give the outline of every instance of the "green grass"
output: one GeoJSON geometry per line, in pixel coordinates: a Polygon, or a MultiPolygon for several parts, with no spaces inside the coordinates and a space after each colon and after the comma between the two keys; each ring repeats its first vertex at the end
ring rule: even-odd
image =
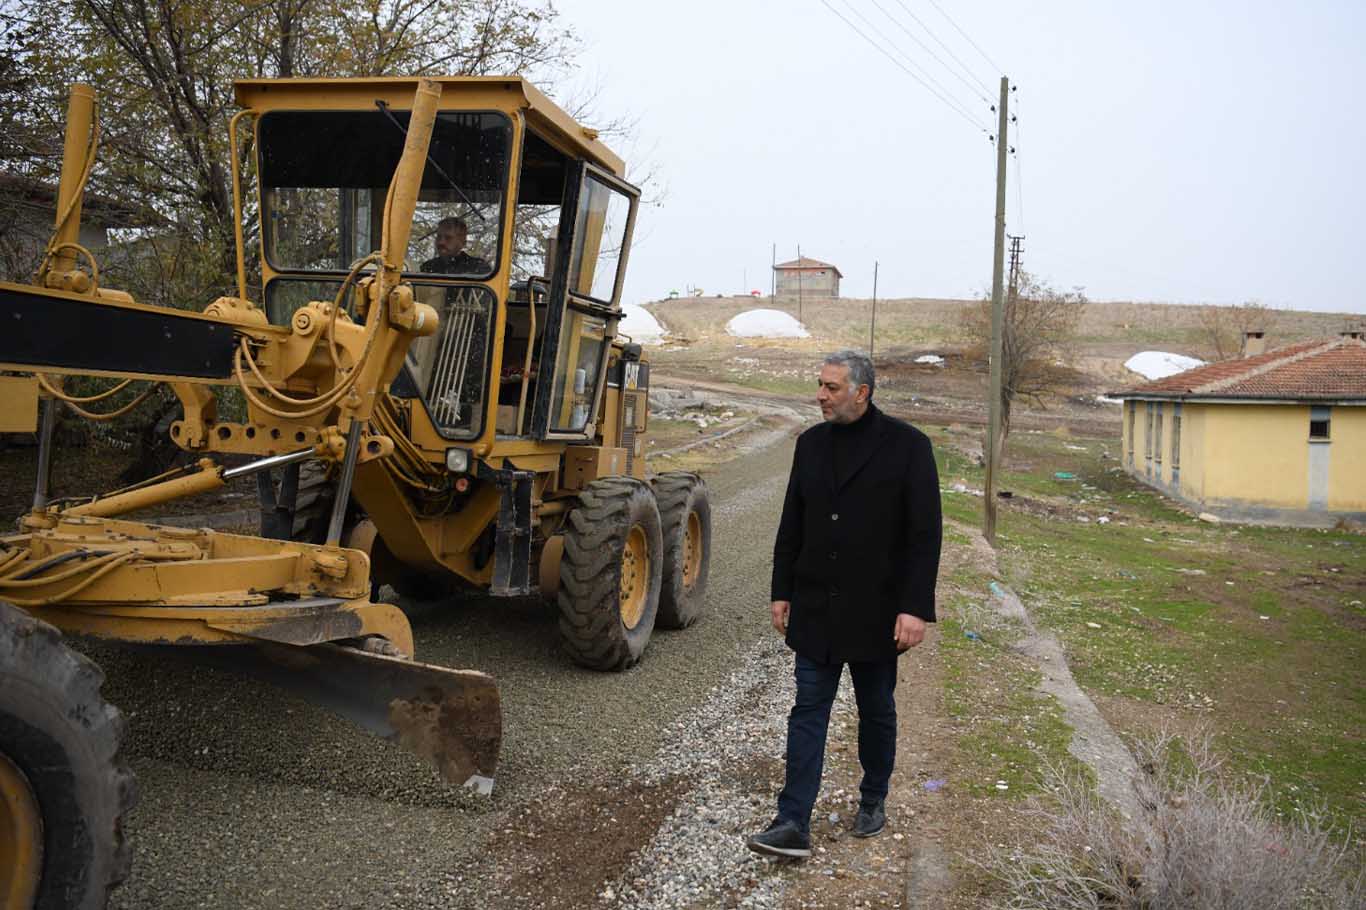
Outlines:
{"type": "MultiPolygon", "coordinates": [[[[1271,793],[1281,809],[1322,801],[1340,821],[1362,819],[1366,760],[1361,741],[1366,725],[1366,688],[1359,668],[1366,665],[1361,610],[1349,605],[1362,596],[1366,567],[1366,538],[1341,532],[1206,525],[1195,521],[1125,475],[1112,477],[1100,493],[1054,492],[1062,502],[1093,509],[1099,500],[1115,511],[1105,527],[1004,509],[998,526],[1008,542],[1002,560],[1009,579],[1039,624],[1053,631],[1065,645],[1076,681],[1086,690],[1158,706],[1183,721],[1210,724],[1234,771],[1251,776],[1268,775],[1271,793]]],[[[1104,464],[1091,452],[1053,451],[1047,438],[1034,437],[1027,456],[1056,464],[1073,461],[1080,483],[1096,476],[1104,464]]],[[[1047,495],[1049,479],[1009,477],[1017,488],[1047,495]]]]}
{"type": "MultiPolygon", "coordinates": [[[[956,756],[950,784],[963,793],[977,797],[1018,800],[1038,791],[1046,766],[1076,765],[1068,752],[1071,731],[1055,698],[1034,691],[1040,681],[1039,671],[1009,648],[1019,631],[998,620],[993,623],[971,595],[960,595],[947,605],[941,617],[939,653],[944,671],[944,708],[958,732],[956,756]]],[[[984,591],[990,579],[959,571],[951,576],[955,589],[984,591]]]]}
{"type": "MultiPolygon", "coordinates": [[[[1343,532],[1204,524],[1118,469],[1119,440],[1078,439],[1041,434],[1012,435],[1000,485],[1018,498],[1001,503],[998,520],[1001,570],[1040,627],[1057,634],[1079,686],[1104,700],[1113,724],[1131,733],[1156,732],[1154,718],[1166,718],[1182,729],[1209,726],[1234,773],[1265,781],[1280,812],[1322,804],[1339,823],[1366,820],[1366,674],[1366,605],[1366,537],[1343,532]],[[1058,480],[1058,470],[1075,474],[1075,480],[1058,480]]],[[[970,603],[950,603],[942,624],[947,704],[954,718],[972,718],[961,735],[965,777],[974,791],[989,795],[997,779],[1009,783],[1005,796],[1028,792],[1031,771],[1066,745],[1067,732],[1056,710],[1033,693],[1036,675],[992,634],[969,640],[961,620],[974,614],[970,603]]],[[[959,482],[981,490],[983,469],[951,446],[954,435],[934,430],[943,488],[959,482]]],[[[948,491],[941,497],[946,517],[970,526],[981,524],[982,498],[948,491]]],[[[985,596],[986,578],[969,581],[985,596]]]]}

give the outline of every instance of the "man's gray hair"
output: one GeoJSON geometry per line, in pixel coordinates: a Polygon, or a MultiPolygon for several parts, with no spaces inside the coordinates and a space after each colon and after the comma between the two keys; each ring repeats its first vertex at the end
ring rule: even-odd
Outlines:
{"type": "Polygon", "coordinates": [[[860,385],[867,385],[869,389],[869,399],[871,399],[875,386],[875,373],[873,364],[869,357],[862,353],[851,349],[846,349],[828,355],[824,360],[825,364],[844,366],[849,369],[849,379],[855,388],[860,385]]]}

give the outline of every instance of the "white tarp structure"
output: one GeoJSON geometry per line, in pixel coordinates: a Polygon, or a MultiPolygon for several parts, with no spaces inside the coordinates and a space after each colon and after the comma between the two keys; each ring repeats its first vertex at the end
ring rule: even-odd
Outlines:
{"type": "Polygon", "coordinates": [[[726,333],[735,337],[776,338],[807,338],[811,335],[798,320],[786,312],[770,309],[757,309],[741,313],[731,319],[726,326],[726,333]]]}
{"type": "Polygon", "coordinates": [[[656,318],[642,306],[634,304],[622,304],[623,317],[618,326],[618,332],[630,336],[632,340],[640,344],[653,345],[661,344],[665,339],[665,331],[656,318]]]}
{"type": "Polygon", "coordinates": [[[1204,361],[1183,355],[1158,351],[1144,351],[1131,356],[1123,365],[1131,371],[1139,374],[1150,380],[1160,379],[1204,365],[1204,361]]]}

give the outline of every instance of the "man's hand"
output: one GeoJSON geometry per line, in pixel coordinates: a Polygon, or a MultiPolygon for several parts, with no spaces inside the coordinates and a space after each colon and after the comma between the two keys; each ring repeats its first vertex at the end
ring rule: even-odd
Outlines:
{"type": "Polygon", "coordinates": [[[786,634],[790,612],[790,601],[782,600],[778,600],[771,603],[771,617],[773,627],[781,634],[786,634]]]}
{"type": "Polygon", "coordinates": [[[926,629],[926,624],[922,619],[906,613],[899,613],[896,618],[894,629],[894,638],[896,642],[898,651],[904,651],[916,646],[923,641],[926,629]]]}

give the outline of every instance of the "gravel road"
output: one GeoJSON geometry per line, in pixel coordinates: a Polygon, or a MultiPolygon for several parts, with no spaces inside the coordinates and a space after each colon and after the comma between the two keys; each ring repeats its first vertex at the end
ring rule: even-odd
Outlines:
{"type": "Polygon", "coordinates": [[[790,671],[784,650],[766,623],[770,547],[790,458],[790,433],[775,444],[751,450],[708,474],[714,513],[713,556],[706,614],[695,627],[679,632],[657,632],[640,666],[622,674],[600,674],[576,668],[559,652],[554,613],[538,602],[484,599],[421,606],[414,620],[419,660],[487,671],[497,678],[503,698],[505,735],[496,793],[486,800],[448,787],[408,754],[272,687],[157,654],[83,644],[107,671],[106,694],[129,718],[131,763],[140,780],[140,801],[129,828],[137,850],[132,875],[111,902],[121,908],[525,907],[774,905],[782,878],[764,877],[734,833],[768,821],[790,671]]]}

